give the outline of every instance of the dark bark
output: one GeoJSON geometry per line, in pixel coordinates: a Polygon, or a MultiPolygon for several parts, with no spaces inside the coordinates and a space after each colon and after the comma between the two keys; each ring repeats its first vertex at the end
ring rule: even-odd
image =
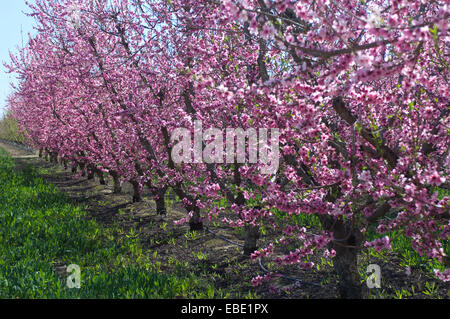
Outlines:
{"type": "Polygon", "coordinates": [[[76,162],[73,162],[71,171],[72,173],[76,173],[77,171],[77,166],[78,166],[76,162]]]}
{"type": "MultiPolygon", "coordinates": [[[[250,257],[252,253],[256,251],[258,247],[257,242],[260,237],[259,228],[258,226],[254,226],[247,222],[244,229],[245,230],[244,247],[244,256],[250,257]]],[[[245,200],[244,196],[241,191],[236,198],[235,203],[241,206],[245,204],[245,200]]],[[[235,179],[236,185],[240,185],[240,175],[238,169],[235,172],[235,179]]],[[[262,209],[258,205],[255,209],[262,209]]]]}
{"type": "MultiPolygon", "coordinates": [[[[336,255],[333,260],[334,268],[338,276],[339,280],[339,284],[338,289],[339,289],[340,297],[344,299],[359,299],[363,298],[363,292],[359,274],[358,270],[358,266],[357,259],[359,252],[359,248],[351,248],[340,245],[333,244],[334,248],[336,252],[336,255]]],[[[348,244],[348,242],[344,242],[343,244],[348,244]]],[[[352,236],[349,241],[353,240],[352,236]]]]}
{"type": "Polygon", "coordinates": [[[88,180],[93,180],[95,177],[93,166],[94,165],[89,165],[87,171],[88,169],[88,180]]]}
{"type": "Polygon", "coordinates": [[[193,214],[189,222],[190,227],[190,231],[194,231],[203,230],[203,223],[201,219],[200,212],[199,208],[195,206],[194,208],[193,206],[193,214]]]}
{"type": "Polygon", "coordinates": [[[99,179],[100,186],[101,185],[106,185],[106,181],[105,181],[103,172],[97,169],[96,168],[95,172],[99,179]]]}
{"type": "Polygon", "coordinates": [[[244,251],[244,255],[250,257],[251,254],[257,250],[257,240],[259,239],[260,235],[258,227],[257,227],[250,225],[246,225],[245,228],[245,232],[244,251]]]}
{"type": "Polygon", "coordinates": [[[113,179],[114,185],[114,194],[120,194],[122,191],[119,175],[115,171],[111,171],[110,174],[113,179]]]}
{"type": "Polygon", "coordinates": [[[162,215],[166,215],[167,213],[166,207],[165,196],[167,188],[162,188],[158,190],[154,193],[158,196],[155,196],[155,200],[157,212],[157,214],[162,215]]]}
{"type": "Polygon", "coordinates": [[[133,180],[129,182],[132,184],[133,188],[133,203],[140,202],[142,201],[141,193],[139,187],[139,183],[137,181],[133,180]]]}
{"type": "Polygon", "coordinates": [[[344,299],[359,299],[363,298],[363,292],[360,275],[359,275],[357,259],[361,248],[362,238],[360,230],[352,225],[350,222],[345,223],[340,220],[332,223],[331,219],[324,223],[326,224],[326,229],[330,229],[333,232],[335,240],[329,246],[336,251],[336,255],[333,259],[334,268],[339,280],[338,286],[340,297],[344,299]],[[330,227],[330,222],[334,225],[330,227]]]}

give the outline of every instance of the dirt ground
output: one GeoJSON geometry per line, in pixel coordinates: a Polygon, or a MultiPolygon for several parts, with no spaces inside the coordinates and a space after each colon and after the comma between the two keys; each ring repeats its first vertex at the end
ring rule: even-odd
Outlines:
{"type": "MultiPolygon", "coordinates": [[[[117,224],[126,229],[133,228],[141,243],[143,248],[151,254],[157,251],[157,259],[161,264],[161,270],[169,272],[173,270],[173,260],[183,261],[190,270],[214,282],[215,289],[220,288],[230,293],[230,297],[245,298],[250,290],[257,297],[268,298],[338,298],[337,280],[332,268],[328,265],[321,265],[320,256],[311,260],[320,266],[320,269],[304,270],[294,266],[282,270],[286,275],[319,285],[299,284],[284,278],[277,278],[259,287],[252,287],[250,284],[252,277],[265,274],[256,261],[252,261],[244,257],[240,247],[233,243],[244,243],[239,233],[225,225],[217,226],[205,222],[206,226],[222,238],[216,236],[207,230],[199,232],[195,237],[189,236],[189,227],[185,225],[175,225],[173,222],[186,216],[186,213],[173,195],[168,194],[168,216],[164,217],[157,215],[155,202],[143,192],[143,201],[139,203],[132,203],[132,185],[123,184],[123,194],[113,194],[112,180],[108,179],[106,185],[100,185],[97,179],[89,180],[79,173],[73,174],[70,169],[66,170],[60,165],[51,163],[28,152],[0,142],[0,146],[12,155],[18,168],[29,164],[39,169],[43,177],[47,182],[55,185],[69,196],[70,200],[85,207],[90,217],[105,225],[117,224]]],[[[362,263],[377,263],[381,266],[383,282],[382,288],[371,294],[381,297],[395,295],[395,291],[401,289],[411,290],[411,286],[415,286],[416,292],[409,298],[449,298],[448,291],[449,286],[438,281],[425,272],[413,269],[410,276],[406,276],[404,268],[399,267],[397,257],[393,256],[387,260],[361,260],[362,263]],[[426,281],[436,283],[436,291],[433,297],[419,292],[423,288],[426,281]]],[[[266,242],[270,242],[270,238],[262,238],[261,247],[266,242]]],[[[265,261],[265,267],[270,269],[270,261],[265,261]]]]}

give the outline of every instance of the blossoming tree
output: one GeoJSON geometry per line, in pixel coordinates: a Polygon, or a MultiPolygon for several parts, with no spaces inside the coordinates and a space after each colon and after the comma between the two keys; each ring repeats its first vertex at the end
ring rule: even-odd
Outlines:
{"type": "MultiPolygon", "coordinates": [[[[367,243],[366,232],[372,226],[381,234],[397,230],[411,239],[413,248],[421,254],[448,264],[442,244],[449,236],[449,197],[437,195],[440,189],[448,189],[449,154],[448,29],[449,7],[443,1],[366,1],[332,0],[325,1],[263,0],[169,0],[117,0],[111,1],[39,0],[30,7],[39,24],[37,35],[31,38],[27,47],[12,58],[10,68],[19,74],[21,81],[10,101],[15,115],[35,146],[81,164],[94,172],[109,172],[114,179],[117,193],[122,180],[131,182],[135,189],[134,199],[138,201],[142,186],[146,184],[163,212],[165,191],[171,187],[186,206],[191,229],[202,229],[202,219],[220,216],[226,223],[246,229],[245,251],[255,259],[278,254],[277,265],[298,264],[306,269],[314,265],[305,258],[319,252],[334,258],[333,263],[340,280],[341,297],[361,297],[362,291],[357,265],[359,252],[366,247],[391,248],[388,235],[367,243]],[[195,133],[195,121],[202,121],[204,129],[251,128],[280,129],[279,144],[272,143],[279,153],[279,169],[271,174],[261,174],[262,163],[240,163],[236,157],[226,162],[215,149],[216,161],[176,163],[173,158],[171,133],[181,126],[195,133]],[[313,233],[295,222],[299,214],[317,215],[322,227],[313,233]],[[271,228],[278,238],[268,246],[256,251],[260,226],[271,228]],[[298,248],[285,251],[294,242],[298,248]],[[227,205],[218,205],[225,197],[227,205]]],[[[449,281],[449,270],[436,270],[437,277],[449,281]]],[[[200,141],[202,152],[210,150],[208,139],[200,141]]]]}

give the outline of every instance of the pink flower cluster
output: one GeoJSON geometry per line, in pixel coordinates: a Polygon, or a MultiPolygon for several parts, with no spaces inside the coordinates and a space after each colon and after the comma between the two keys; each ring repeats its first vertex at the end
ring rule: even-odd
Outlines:
{"type": "Polygon", "coordinates": [[[365,242],[364,246],[367,247],[371,247],[375,249],[375,251],[379,252],[380,251],[383,249],[391,250],[392,249],[390,241],[390,239],[388,236],[384,236],[386,237],[378,238],[371,242],[365,242]]]}

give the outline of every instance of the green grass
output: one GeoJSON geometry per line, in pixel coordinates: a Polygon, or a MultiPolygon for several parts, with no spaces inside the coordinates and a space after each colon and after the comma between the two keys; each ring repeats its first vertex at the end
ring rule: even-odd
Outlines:
{"type": "Polygon", "coordinates": [[[116,226],[106,227],[87,217],[83,209],[70,203],[64,194],[58,191],[55,186],[46,184],[33,168],[27,167],[21,170],[15,169],[13,160],[0,148],[0,298],[179,298],[195,298],[222,297],[221,292],[215,290],[213,285],[182,269],[172,274],[160,273],[160,264],[152,261],[153,253],[144,251],[135,235],[116,236],[124,231],[116,226]],[[81,289],[69,289],[66,284],[69,273],[57,269],[56,265],[78,264],[81,269],[81,289]]]}
{"type": "Polygon", "coordinates": [[[1,120],[0,118],[0,139],[2,139],[10,141],[19,143],[24,144],[26,143],[26,139],[24,135],[20,132],[19,127],[19,126],[16,119],[15,120],[9,111],[1,120]]]}

